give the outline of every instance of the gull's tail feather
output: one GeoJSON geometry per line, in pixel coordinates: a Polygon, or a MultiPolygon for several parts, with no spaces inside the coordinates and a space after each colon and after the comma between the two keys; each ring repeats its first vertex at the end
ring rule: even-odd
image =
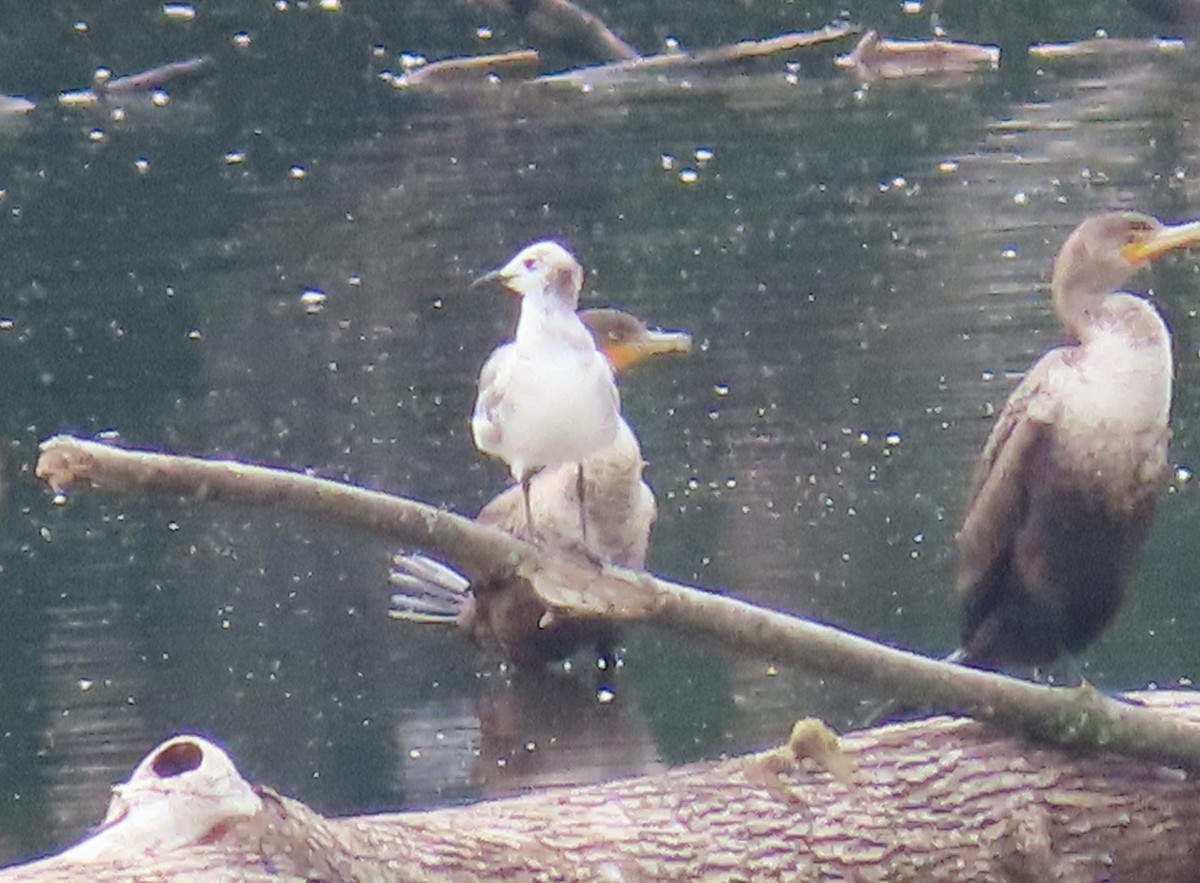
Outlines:
{"type": "Polygon", "coordinates": [[[393,558],[389,581],[393,591],[389,613],[390,618],[412,622],[449,624],[457,622],[471,598],[468,581],[451,568],[423,555],[397,553],[393,558]]]}

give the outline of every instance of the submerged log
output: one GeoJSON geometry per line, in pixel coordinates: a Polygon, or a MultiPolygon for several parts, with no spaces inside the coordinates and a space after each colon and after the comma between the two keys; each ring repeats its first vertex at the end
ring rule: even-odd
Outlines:
{"type": "MultiPolygon", "coordinates": [[[[816,721],[802,721],[782,748],[716,763],[697,764],[659,775],[433,811],[329,819],[269,789],[245,784],[221,749],[197,736],[176,737],[151,752],[128,783],[116,788],[108,818],[93,838],[55,857],[0,871],[2,883],[56,883],[60,881],[260,880],[483,881],[819,881],[1022,881],[1184,883],[1200,874],[1200,785],[1179,771],[1108,755],[1081,757],[1029,746],[971,721],[939,718],[836,737],[816,721]]],[[[1200,696],[1156,692],[1138,697],[1172,717],[1200,721],[1200,696]]]]}

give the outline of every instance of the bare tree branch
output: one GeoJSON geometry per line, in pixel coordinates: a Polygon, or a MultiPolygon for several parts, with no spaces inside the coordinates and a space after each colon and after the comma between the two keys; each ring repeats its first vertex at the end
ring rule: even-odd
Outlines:
{"type": "Polygon", "coordinates": [[[80,484],[117,494],[164,494],[233,503],[289,507],[364,528],[440,556],[475,581],[513,574],[532,591],[551,617],[601,617],[617,622],[645,622],[704,634],[721,644],[818,673],[836,676],[903,702],[962,712],[1055,745],[1099,748],[1200,771],[1200,729],[1149,709],[1108,699],[1087,685],[1072,689],[1045,687],[887,647],[847,632],[711,592],[637,573],[609,567],[558,550],[551,555],[498,530],[420,503],[312,476],[257,466],[129,450],[59,435],[44,442],[36,473],[59,495],[80,484]]]}

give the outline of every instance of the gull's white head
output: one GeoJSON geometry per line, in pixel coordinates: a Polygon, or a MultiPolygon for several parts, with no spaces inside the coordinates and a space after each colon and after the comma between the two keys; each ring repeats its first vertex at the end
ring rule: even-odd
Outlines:
{"type": "Polygon", "coordinates": [[[565,248],[556,242],[547,240],[532,244],[523,249],[504,266],[477,279],[475,284],[495,280],[522,297],[547,295],[563,302],[574,312],[577,306],[583,282],[583,269],[577,259],[565,248]]]}

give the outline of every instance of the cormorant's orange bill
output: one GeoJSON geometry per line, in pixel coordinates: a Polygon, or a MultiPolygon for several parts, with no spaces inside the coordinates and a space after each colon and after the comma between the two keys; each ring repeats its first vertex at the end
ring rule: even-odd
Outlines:
{"type": "Polygon", "coordinates": [[[607,358],[615,371],[619,373],[653,356],[671,353],[686,353],[690,351],[692,343],[691,335],[685,332],[649,331],[637,339],[614,342],[601,342],[600,349],[607,358]]]}
{"type": "Polygon", "coordinates": [[[1121,254],[1132,264],[1141,265],[1157,259],[1174,249],[1200,243],[1200,220],[1187,223],[1163,227],[1156,229],[1149,229],[1135,241],[1121,247],[1121,254]]]}
{"type": "Polygon", "coordinates": [[[594,338],[598,350],[604,354],[613,368],[618,373],[653,356],[670,353],[685,353],[691,350],[691,335],[685,332],[653,331],[633,315],[620,310],[609,308],[597,308],[580,311],[579,316],[594,338]]]}

